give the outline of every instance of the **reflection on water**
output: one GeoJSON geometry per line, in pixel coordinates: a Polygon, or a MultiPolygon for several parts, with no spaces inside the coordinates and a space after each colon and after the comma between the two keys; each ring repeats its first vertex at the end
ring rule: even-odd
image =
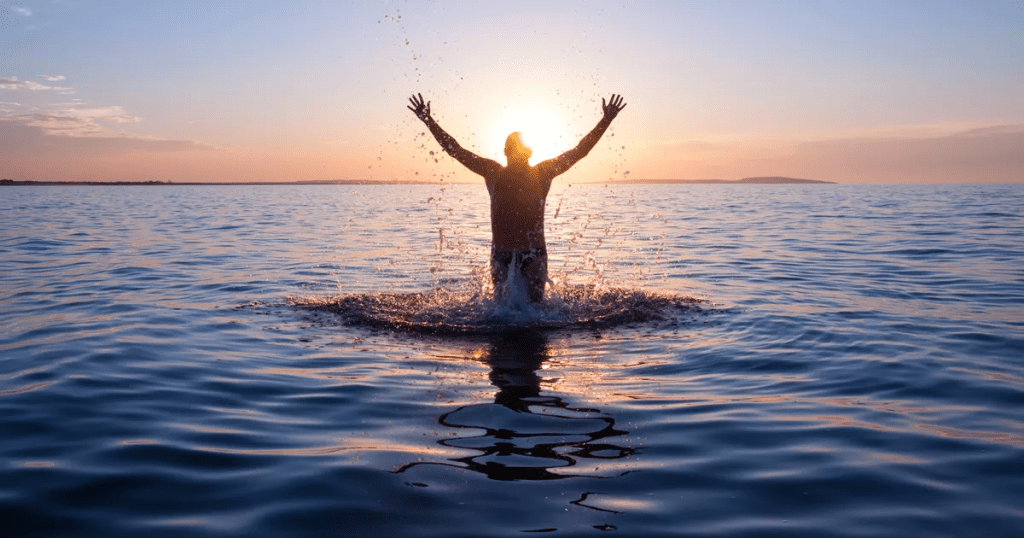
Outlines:
{"type": "MultiPolygon", "coordinates": [[[[511,331],[485,304],[445,293],[487,258],[445,259],[442,274],[432,273],[438,230],[425,201],[437,186],[345,187],[4,188],[0,206],[0,324],[0,536],[306,536],[320,534],[441,537],[579,535],[615,530],[618,536],[1019,536],[1024,523],[1019,501],[1024,475],[1022,284],[1024,186],[635,186],[574,186],[551,225],[549,256],[573,269],[591,251],[607,270],[604,288],[571,287],[591,277],[585,270],[555,287],[551,309],[569,314],[541,335],[511,331]],[[634,305],[647,306],[661,318],[637,322],[634,305]],[[722,307],[686,304],[683,294],[709,298],[722,307]],[[664,294],[650,297],[614,289],[634,286],[664,294]],[[629,279],[634,259],[648,279],[629,279]],[[667,218],[632,219],[640,208],[667,218]],[[662,235],[664,263],[653,269],[662,235]],[[280,302],[293,295],[320,296],[313,300],[280,302]]],[[[474,248],[487,244],[485,189],[471,185],[450,187],[444,257],[453,236],[474,248]]]]}
{"type": "Polygon", "coordinates": [[[576,467],[585,460],[614,460],[629,457],[635,450],[615,443],[629,432],[616,428],[615,419],[597,409],[572,407],[556,395],[543,394],[542,386],[548,382],[540,374],[552,354],[545,333],[528,330],[496,333],[490,337],[488,350],[481,359],[490,366],[490,381],[498,389],[493,402],[462,406],[441,415],[437,423],[450,428],[466,430],[465,436],[438,441],[442,446],[478,452],[473,455],[451,459],[452,464],[419,462],[404,465],[394,472],[400,473],[419,465],[453,465],[481,473],[494,480],[551,480],[584,475],[576,467]]]}

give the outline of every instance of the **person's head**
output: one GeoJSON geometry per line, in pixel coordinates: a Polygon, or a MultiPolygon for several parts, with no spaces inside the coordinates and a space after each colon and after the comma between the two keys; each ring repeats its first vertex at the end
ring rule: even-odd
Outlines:
{"type": "Polygon", "coordinates": [[[516,161],[527,162],[532,155],[532,151],[523,141],[521,132],[514,132],[507,137],[505,148],[505,154],[510,163],[516,161]]]}

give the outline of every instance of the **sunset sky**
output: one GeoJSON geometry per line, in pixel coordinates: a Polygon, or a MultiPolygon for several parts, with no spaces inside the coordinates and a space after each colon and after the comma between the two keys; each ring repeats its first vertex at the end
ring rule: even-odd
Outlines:
{"type": "Polygon", "coordinates": [[[289,181],[343,179],[476,181],[476,177],[446,157],[405,105],[411,92],[422,92],[439,123],[466,147],[501,163],[504,138],[519,129],[536,151],[534,162],[572,148],[599,120],[601,98],[620,92],[628,105],[591,155],[565,176],[565,180],[737,178],[776,175],[855,183],[1024,182],[1024,1],[951,1],[568,2],[249,2],[0,0],[0,179],[78,181],[289,181]]]}

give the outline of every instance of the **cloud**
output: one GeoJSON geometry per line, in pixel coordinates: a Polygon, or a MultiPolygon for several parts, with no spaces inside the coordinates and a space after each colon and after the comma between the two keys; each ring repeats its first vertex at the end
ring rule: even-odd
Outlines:
{"type": "Polygon", "coordinates": [[[1019,182],[1024,180],[1024,125],[1002,125],[972,129],[942,136],[902,137],[872,137],[804,142],[796,146],[792,154],[782,160],[797,169],[816,177],[841,181],[934,183],[941,182],[1019,182]]]}
{"type": "Polygon", "coordinates": [[[58,127],[56,133],[52,130],[55,124],[53,118],[44,114],[13,117],[0,117],[0,142],[8,153],[7,157],[13,160],[56,159],[68,159],[83,155],[103,155],[154,152],[213,151],[214,147],[194,141],[161,139],[153,137],[106,133],[101,131],[94,131],[82,136],[83,128],[77,125],[79,135],[68,135],[58,127]]]}
{"type": "Polygon", "coordinates": [[[94,122],[97,121],[109,121],[117,123],[132,123],[141,121],[142,117],[133,116],[126,114],[121,106],[109,106],[111,107],[91,108],[77,108],[67,109],[61,112],[67,117],[80,121],[94,122]]]}
{"type": "Polygon", "coordinates": [[[0,141],[5,149],[11,153],[60,155],[93,153],[110,154],[140,152],[202,151],[216,149],[208,145],[188,140],[170,140],[147,136],[110,131],[106,125],[142,122],[143,118],[128,114],[121,106],[87,107],[80,102],[53,104],[49,110],[34,108],[29,109],[16,103],[0,103],[9,107],[0,106],[0,141]]]}
{"type": "Polygon", "coordinates": [[[682,154],[694,158],[699,156],[703,158],[714,156],[728,156],[736,154],[740,151],[740,142],[734,141],[727,142],[712,140],[688,139],[672,139],[652,144],[652,148],[655,152],[674,154],[682,154]]]}
{"type": "MultiPolygon", "coordinates": [[[[32,81],[24,80],[20,80],[16,77],[0,77],[0,89],[17,90],[42,90],[65,91],[71,91],[73,88],[66,87],[49,86],[32,81]]],[[[63,80],[63,76],[56,80],[63,80]]]]}
{"type": "MultiPolygon", "coordinates": [[[[12,178],[42,180],[60,179],[67,180],[162,180],[187,178],[194,168],[203,168],[202,163],[223,161],[225,152],[220,148],[190,140],[174,140],[125,132],[122,126],[142,122],[143,118],[129,113],[121,106],[91,106],[79,99],[35,105],[17,103],[13,99],[0,103],[0,176],[12,178]]],[[[11,77],[0,79],[0,87],[33,90],[42,84],[11,77]]],[[[38,75],[48,81],[64,77],[38,75]]],[[[49,92],[42,92],[43,96],[54,96],[49,92]]]]}
{"type": "Polygon", "coordinates": [[[50,135],[78,137],[107,135],[107,131],[99,122],[109,122],[121,124],[139,122],[142,118],[126,114],[120,106],[98,108],[70,108],[61,110],[44,112],[38,111],[34,112],[6,115],[0,119],[39,128],[46,134],[50,135]]]}
{"type": "Polygon", "coordinates": [[[55,82],[65,80],[66,77],[62,75],[50,76],[52,75],[37,75],[41,78],[42,78],[47,81],[51,82],[55,82]]]}
{"type": "Polygon", "coordinates": [[[738,178],[752,176],[790,176],[840,182],[871,183],[957,183],[1024,182],[1024,124],[980,125],[976,122],[963,122],[959,127],[949,124],[920,125],[885,129],[874,133],[805,140],[742,139],[705,142],[685,139],[667,141],[664,146],[652,146],[653,158],[648,160],[650,168],[641,172],[652,177],[738,178]]]}
{"type": "Polygon", "coordinates": [[[22,7],[10,7],[11,10],[20,15],[28,17],[33,15],[31,9],[22,7]]]}

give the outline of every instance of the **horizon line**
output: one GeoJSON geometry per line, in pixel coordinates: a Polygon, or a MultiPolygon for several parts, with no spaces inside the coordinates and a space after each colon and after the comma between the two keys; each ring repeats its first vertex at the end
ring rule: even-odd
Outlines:
{"type": "MultiPolygon", "coordinates": [[[[321,180],[269,181],[196,181],[178,182],[166,180],[148,180],[140,181],[118,180],[113,181],[103,180],[24,180],[0,179],[0,186],[62,185],[77,186],[169,186],[208,185],[212,186],[229,185],[389,185],[481,184],[481,181],[454,181],[448,182],[413,180],[343,179],[321,180]]],[[[732,180],[713,178],[685,179],[662,178],[620,179],[576,182],[580,184],[588,183],[597,184],[836,184],[836,182],[780,176],[757,176],[732,180]]]]}

